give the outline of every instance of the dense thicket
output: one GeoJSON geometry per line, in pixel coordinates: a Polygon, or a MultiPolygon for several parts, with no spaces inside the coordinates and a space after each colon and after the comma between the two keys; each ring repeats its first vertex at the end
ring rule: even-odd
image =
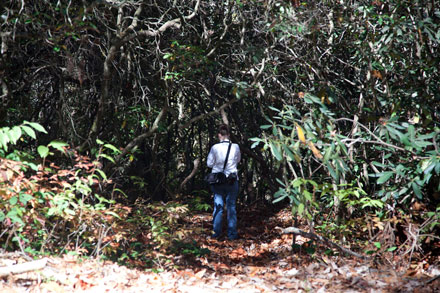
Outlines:
{"type": "Polygon", "coordinates": [[[242,193],[248,201],[271,199],[274,193],[280,198],[288,197],[299,212],[313,217],[317,196],[338,214],[342,202],[361,211],[377,207],[393,213],[396,206],[406,208],[415,200],[438,205],[440,162],[438,143],[440,108],[440,46],[440,8],[437,1],[282,1],[274,0],[182,1],[5,1],[1,8],[1,48],[0,71],[1,95],[0,126],[19,125],[24,120],[39,122],[49,133],[39,135],[37,145],[30,141],[19,146],[25,151],[57,139],[64,141],[84,154],[94,154],[98,151],[97,138],[120,148],[122,153],[115,152],[116,163],[107,163],[104,170],[134,198],[171,199],[181,192],[196,193],[206,188],[202,181],[206,154],[215,140],[216,125],[224,121],[233,128],[233,139],[239,143],[243,154],[241,167],[242,193]]]}

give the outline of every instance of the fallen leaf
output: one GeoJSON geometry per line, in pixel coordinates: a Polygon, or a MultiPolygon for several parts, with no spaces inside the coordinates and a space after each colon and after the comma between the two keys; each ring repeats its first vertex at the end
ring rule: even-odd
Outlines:
{"type": "Polygon", "coordinates": [[[199,279],[203,278],[204,274],[205,276],[206,270],[207,269],[203,269],[201,270],[194,275],[199,279]]]}

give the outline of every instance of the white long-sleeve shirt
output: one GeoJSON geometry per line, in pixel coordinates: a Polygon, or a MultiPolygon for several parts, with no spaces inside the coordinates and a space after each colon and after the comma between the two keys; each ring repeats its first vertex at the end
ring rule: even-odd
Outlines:
{"type": "MultiPolygon", "coordinates": [[[[212,169],[212,173],[222,172],[227,153],[228,148],[229,144],[229,140],[225,140],[212,146],[207,159],[207,166],[212,169]]],[[[237,173],[237,166],[241,158],[240,148],[239,148],[238,144],[232,143],[227,163],[224,173],[227,177],[231,173],[237,173]]]]}

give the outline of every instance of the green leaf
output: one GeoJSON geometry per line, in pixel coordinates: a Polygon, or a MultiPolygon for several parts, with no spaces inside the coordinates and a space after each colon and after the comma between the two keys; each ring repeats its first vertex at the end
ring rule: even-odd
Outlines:
{"type": "Polygon", "coordinates": [[[435,171],[438,176],[440,173],[440,162],[438,162],[435,167],[435,171]]]}
{"type": "Polygon", "coordinates": [[[348,153],[348,151],[344,143],[342,143],[342,142],[336,135],[335,137],[336,141],[338,142],[338,146],[340,146],[345,156],[346,156],[350,155],[348,153]]]}
{"type": "Polygon", "coordinates": [[[414,192],[418,199],[423,199],[423,197],[420,186],[417,183],[413,182],[412,181],[411,185],[414,192]]]}
{"type": "Polygon", "coordinates": [[[278,136],[278,130],[275,124],[273,128],[272,127],[272,132],[274,136],[278,136]]]}
{"type": "Polygon", "coordinates": [[[2,145],[7,152],[7,148],[9,141],[9,137],[2,131],[0,131],[0,145],[1,147],[2,145]]]}
{"type": "Polygon", "coordinates": [[[294,155],[287,145],[283,144],[282,145],[282,146],[284,150],[284,151],[287,155],[288,159],[293,160],[291,161],[295,160],[295,156],[294,155]]]}
{"type": "Polygon", "coordinates": [[[392,120],[396,121],[395,120],[399,118],[395,116],[391,118],[390,119],[386,125],[389,126],[396,128],[394,129],[399,129],[403,130],[407,128],[406,127],[395,123],[389,122],[392,120]]]}
{"type": "Polygon", "coordinates": [[[47,134],[47,132],[44,128],[44,127],[39,124],[40,123],[32,122],[24,121],[24,124],[30,125],[31,127],[40,132],[42,132],[46,134],[47,134]]]}
{"type": "Polygon", "coordinates": [[[9,199],[9,203],[12,205],[16,205],[18,201],[18,198],[15,196],[14,196],[9,199]]]}
{"type": "Polygon", "coordinates": [[[293,128],[293,127],[285,125],[279,124],[278,123],[278,127],[288,130],[292,130],[293,128]]]}
{"type": "Polygon", "coordinates": [[[424,148],[428,146],[430,146],[434,143],[423,141],[416,141],[415,140],[414,145],[420,148],[424,148]]]}
{"type": "Polygon", "coordinates": [[[436,133],[434,132],[432,132],[430,133],[418,136],[417,139],[418,140],[424,140],[431,139],[436,136],[436,133]]]}
{"type": "Polygon", "coordinates": [[[36,135],[34,130],[31,128],[27,126],[23,125],[21,127],[22,129],[26,134],[34,139],[36,139],[36,135]]]}
{"type": "MultiPolygon", "coordinates": [[[[268,106],[268,108],[276,112],[280,112],[280,110],[274,107],[270,106],[268,106]]],[[[271,122],[273,121],[268,120],[271,122]]]]}
{"type": "Polygon", "coordinates": [[[423,172],[425,173],[423,174],[427,174],[431,173],[432,169],[433,170],[437,163],[435,160],[434,162],[433,162],[427,167],[426,168],[423,172]]]}
{"type": "Polygon", "coordinates": [[[380,173],[382,174],[377,181],[377,184],[382,184],[388,181],[394,174],[394,172],[388,171],[386,172],[380,173]]]}
{"type": "Polygon", "coordinates": [[[173,56],[173,54],[171,53],[166,53],[165,55],[164,53],[163,59],[167,59],[173,56]]]}
{"type": "Polygon", "coordinates": [[[31,200],[32,198],[33,200],[33,196],[25,193],[21,193],[19,196],[19,201],[25,205],[27,204],[27,202],[31,200]]]}
{"type": "Polygon", "coordinates": [[[271,203],[276,203],[281,201],[285,199],[287,196],[287,194],[283,194],[285,195],[280,195],[279,197],[272,201],[274,202],[271,203]]]}
{"type": "Polygon", "coordinates": [[[404,134],[398,130],[394,128],[391,127],[390,124],[388,124],[385,126],[389,131],[391,136],[398,137],[400,141],[402,141],[404,134]]]}
{"type": "Polygon", "coordinates": [[[394,246],[387,249],[388,252],[392,252],[396,250],[397,248],[398,247],[394,246]]]}
{"type": "Polygon", "coordinates": [[[251,145],[251,149],[254,149],[258,144],[259,146],[260,141],[256,141],[251,145]]]}
{"type": "Polygon", "coordinates": [[[24,224],[21,218],[22,212],[21,213],[20,209],[14,208],[7,213],[6,217],[8,217],[14,223],[18,223],[22,225],[24,225],[24,224]]]}
{"type": "Polygon", "coordinates": [[[105,147],[111,150],[112,150],[116,153],[121,153],[121,151],[114,146],[110,144],[104,144],[104,148],[105,147]]]}
{"type": "Polygon", "coordinates": [[[326,148],[323,160],[323,163],[325,163],[329,160],[330,156],[334,151],[334,150],[335,145],[333,141],[331,145],[329,148],[326,148]]]}
{"type": "MultiPolygon", "coordinates": [[[[284,182],[282,182],[279,178],[275,178],[275,179],[281,186],[285,187],[286,186],[284,182]]],[[[279,192],[282,190],[277,191],[279,192]]]]}
{"type": "Polygon", "coordinates": [[[98,169],[95,170],[100,174],[100,175],[102,179],[107,180],[107,176],[106,175],[102,170],[98,169]]]}
{"type": "Polygon", "coordinates": [[[259,127],[262,129],[268,129],[272,127],[272,125],[263,125],[259,127]]]}
{"type": "Polygon", "coordinates": [[[402,143],[406,146],[412,146],[412,144],[408,138],[408,136],[403,134],[400,138],[400,142],[402,143]]]}
{"type": "Polygon", "coordinates": [[[274,142],[271,141],[269,142],[271,151],[274,157],[279,161],[283,160],[282,159],[282,156],[280,151],[278,147],[274,142]]]}
{"type": "Polygon", "coordinates": [[[72,215],[76,215],[75,211],[73,211],[73,210],[69,208],[65,208],[64,211],[66,213],[72,215]]]}
{"type": "Polygon", "coordinates": [[[299,178],[295,179],[292,183],[292,187],[296,188],[302,185],[303,184],[303,180],[302,178],[299,178]]]}
{"type": "MultiPolygon", "coordinates": [[[[379,167],[384,168],[385,168],[388,166],[379,162],[373,161],[372,164],[379,167]]],[[[376,177],[378,177],[377,175],[376,177]]]]}
{"type": "Polygon", "coordinates": [[[373,243],[376,248],[380,249],[381,247],[381,243],[379,242],[375,242],[373,243]]]}
{"type": "Polygon", "coordinates": [[[48,156],[49,152],[49,148],[45,146],[41,145],[39,146],[38,146],[37,150],[41,158],[46,158],[48,156]]]}
{"type": "Polygon", "coordinates": [[[336,182],[337,181],[339,180],[339,176],[335,171],[331,165],[330,162],[328,162],[324,165],[326,165],[328,170],[330,174],[336,182]]]}
{"type": "Polygon", "coordinates": [[[409,125],[408,128],[408,133],[410,137],[410,141],[414,141],[415,139],[415,127],[413,125],[409,125]]]}
{"type": "Polygon", "coordinates": [[[34,171],[38,171],[38,167],[35,163],[29,162],[23,162],[24,165],[28,166],[34,171]]]}
{"type": "Polygon", "coordinates": [[[65,151],[64,147],[67,147],[68,145],[67,143],[60,141],[52,141],[47,145],[50,146],[51,146],[56,149],[64,153],[65,153],[65,151]]]}
{"type": "Polygon", "coordinates": [[[299,215],[302,215],[304,211],[305,207],[303,203],[300,203],[298,206],[298,211],[297,211],[299,215]]]}
{"type": "Polygon", "coordinates": [[[105,213],[113,216],[119,219],[121,219],[119,215],[114,212],[110,211],[106,211],[105,213]]]}
{"type": "Polygon", "coordinates": [[[303,193],[304,196],[308,201],[312,201],[312,194],[306,190],[304,190],[303,193]]]}
{"type": "Polygon", "coordinates": [[[97,157],[102,157],[112,162],[113,163],[115,163],[115,160],[109,156],[105,154],[101,154],[97,157]]]}
{"type": "Polygon", "coordinates": [[[304,101],[309,104],[315,103],[318,104],[322,105],[321,100],[317,97],[308,93],[304,96],[304,101]]]}
{"type": "Polygon", "coordinates": [[[16,142],[22,135],[22,131],[20,127],[16,126],[13,127],[11,132],[13,137],[14,143],[16,143],[16,142]]]}

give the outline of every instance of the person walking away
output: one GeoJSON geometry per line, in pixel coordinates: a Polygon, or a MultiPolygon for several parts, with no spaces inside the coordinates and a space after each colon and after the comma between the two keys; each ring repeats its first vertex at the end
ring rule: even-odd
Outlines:
{"type": "Polygon", "coordinates": [[[214,194],[213,233],[212,237],[217,239],[221,236],[224,203],[226,200],[227,220],[228,224],[227,231],[227,235],[228,239],[233,240],[238,238],[237,229],[237,223],[236,202],[239,191],[238,176],[238,171],[237,167],[241,157],[239,145],[231,142],[229,128],[226,124],[219,125],[218,134],[219,143],[212,146],[207,159],[207,167],[212,168],[211,173],[223,172],[226,176],[228,182],[220,184],[211,184],[211,190],[214,194]],[[224,165],[229,147],[230,147],[226,165],[224,165]]]}

